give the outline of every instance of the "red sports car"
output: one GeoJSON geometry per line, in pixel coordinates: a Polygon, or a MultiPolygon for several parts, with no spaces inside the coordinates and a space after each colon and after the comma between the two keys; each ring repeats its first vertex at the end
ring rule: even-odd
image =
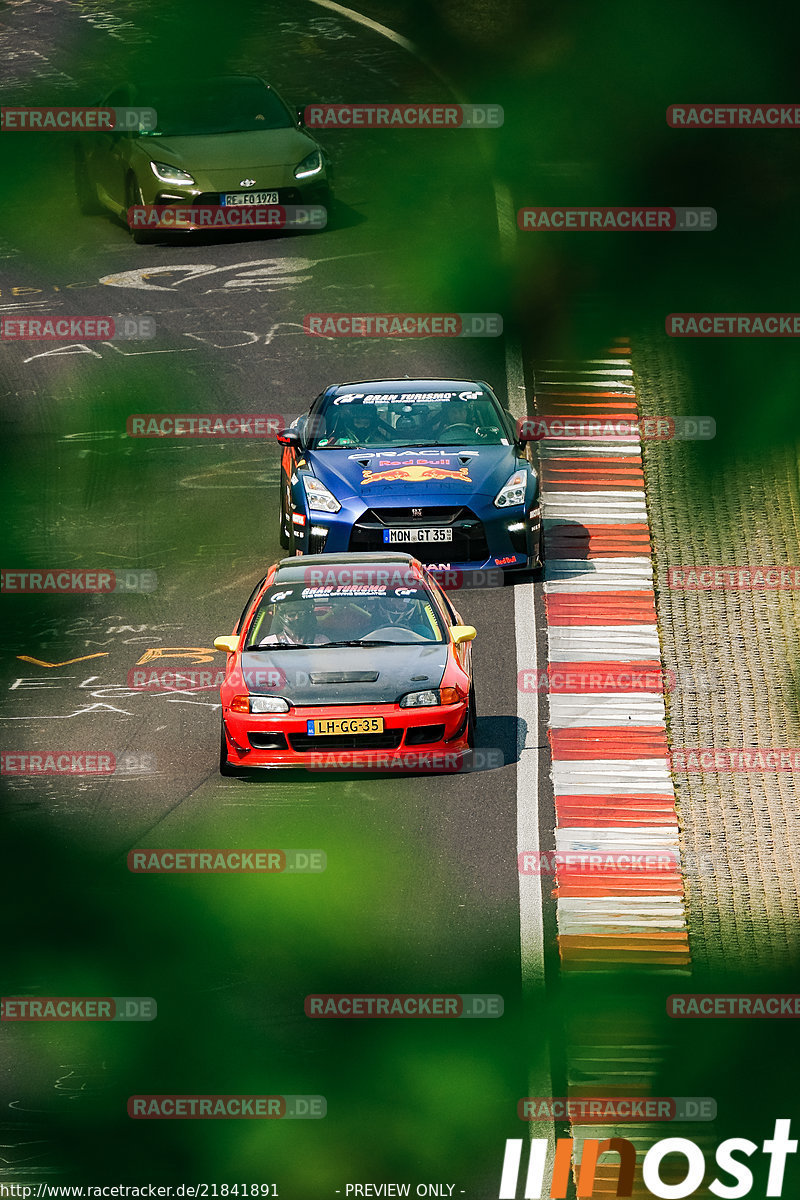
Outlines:
{"type": "Polygon", "coordinates": [[[476,712],[471,666],[471,643],[477,631],[463,621],[422,563],[407,554],[324,555],[285,559],[274,565],[255,588],[232,635],[215,639],[214,646],[228,655],[221,692],[222,710],[220,770],[223,775],[237,774],[244,768],[304,767],[314,769],[449,771],[463,769],[474,740],[476,712]]]}

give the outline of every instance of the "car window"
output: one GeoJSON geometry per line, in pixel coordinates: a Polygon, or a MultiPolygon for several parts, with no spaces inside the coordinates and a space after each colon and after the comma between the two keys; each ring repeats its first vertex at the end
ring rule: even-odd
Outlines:
{"type": "Polygon", "coordinates": [[[486,392],[441,393],[439,399],[418,400],[412,395],[369,395],[353,394],[330,397],[315,410],[312,449],[359,448],[427,445],[448,446],[471,445],[510,445],[511,439],[505,417],[493,397],[486,392]]]}
{"type": "Polygon", "coordinates": [[[180,136],[249,131],[260,131],[294,127],[295,121],[277,94],[258,80],[226,78],[179,88],[160,86],[141,90],[141,105],[156,109],[157,123],[154,129],[147,132],[147,136],[180,136]]]}
{"type": "Polygon", "coordinates": [[[254,587],[243,609],[240,617],[235,627],[235,634],[239,633],[252,603],[260,589],[261,589],[266,580],[267,576],[265,576],[254,587]]]}
{"type": "Polygon", "coordinates": [[[277,583],[266,590],[248,630],[245,649],[291,645],[320,646],[362,640],[403,644],[418,642],[441,643],[446,640],[446,633],[432,596],[423,585],[315,586],[277,583]]]}

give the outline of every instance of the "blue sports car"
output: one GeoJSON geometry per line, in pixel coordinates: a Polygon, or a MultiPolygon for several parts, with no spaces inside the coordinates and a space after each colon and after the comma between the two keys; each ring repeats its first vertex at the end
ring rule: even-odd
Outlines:
{"type": "Polygon", "coordinates": [[[276,436],[281,446],[281,544],[296,555],[397,550],[410,553],[432,570],[470,570],[499,567],[512,572],[541,565],[542,529],[538,478],[510,416],[486,383],[480,381],[406,378],[367,381],[330,386],[316,398],[309,411],[276,436]]]}

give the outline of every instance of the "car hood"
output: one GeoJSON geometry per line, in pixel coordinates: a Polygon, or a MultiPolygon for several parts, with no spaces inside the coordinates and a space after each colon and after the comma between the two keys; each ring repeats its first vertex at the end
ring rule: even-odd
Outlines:
{"type": "Polygon", "coordinates": [[[252,175],[258,168],[297,164],[316,148],[316,142],[295,127],[260,131],[246,131],[223,134],[151,137],[140,139],[139,144],[152,160],[168,162],[191,172],[216,169],[237,168],[252,175]]]}
{"type": "Polygon", "coordinates": [[[428,503],[432,496],[482,494],[494,497],[516,468],[515,450],[510,446],[483,446],[479,450],[466,447],[428,448],[388,452],[339,449],[312,452],[307,456],[315,474],[336,495],[354,494],[363,497],[370,504],[378,495],[383,503],[393,500],[406,504],[412,492],[428,503]]]}
{"type": "Polygon", "coordinates": [[[343,705],[396,703],[407,692],[440,686],[447,662],[448,648],[446,643],[393,646],[347,647],[243,652],[241,662],[245,680],[252,695],[280,695],[294,705],[343,705]]]}

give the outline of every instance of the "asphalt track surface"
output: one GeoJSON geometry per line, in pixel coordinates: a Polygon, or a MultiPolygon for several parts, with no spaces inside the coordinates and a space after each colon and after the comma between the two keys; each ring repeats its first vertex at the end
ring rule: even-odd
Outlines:
{"type": "MultiPolygon", "coordinates": [[[[494,1078],[470,1101],[477,1140],[467,1195],[496,1183],[503,1137],[519,1135],[513,1109],[533,1067],[523,1047],[532,1012],[523,1010],[517,853],[518,747],[525,743],[542,759],[540,810],[526,819],[552,831],[543,731],[527,728],[516,672],[536,665],[532,617],[539,585],[465,591],[453,599],[479,633],[474,649],[480,748],[501,754],[505,765],[458,776],[281,776],[229,781],[218,776],[219,706],[216,691],[139,691],[128,687],[128,674],[143,657],[159,668],[217,669],[213,637],[229,632],[254,584],[278,556],[278,446],[272,439],[129,440],[125,419],[139,412],[278,414],[290,421],[328,382],[398,375],[486,379],[506,398],[508,347],[503,339],[321,340],[303,334],[303,316],[311,312],[453,311],[451,282],[482,311],[480,278],[502,268],[496,202],[490,168],[451,139],[430,157],[419,154],[422,135],[386,131],[325,137],[337,164],[337,198],[327,230],[313,235],[211,235],[138,247],[112,216],[80,217],[69,184],[67,138],[57,184],[29,223],[21,200],[7,213],[0,312],[75,316],[122,312],[155,317],[157,336],[148,342],[4,345],[0,367],[5,402],[6,472],[14,503],[6,522],[7,565],[155,571],[155,592],[87,597],[5,597],[2,739],[6,751],[110,751],[121,765],[112,777],[7,778],[8,854],[21,861],[37,854],[44,901],[21,912],[20,942],[41,947],[39,959],[22,953],[6,989],[69,992],[59,953],[84,963],[106,993],[159,996],[163,1078],[135,1080],[134,1092],[238,1090],[220,1064],[247,1060],[248,1046],[221,1037],[202,1072],[169,1073],[181,1058],[180,1011],[218,997],[251,1028],[261,1028],[281,1091],[327,1095],[330,1160],[325,1186],[398,1165],[384,1147],[351,1144],[364,1111],[378,1130],[390,1109],[410,1105],[411,1092],[380,1102],[381,1082],[365,1075],[358,1109],[338,1056],[376,1053],[374,1023],[321,1033],[301,1012],[308,991],[479,992],[503,994],[507,1016],[446,1034],[447,1054],[467,1062],[475,1044],[496,1064],[494,1078]],[[326,873],[265,882],[284,888],[281,900],[240,876],[212,880],[203,894],[177,880],[129,877],[124,858],[135,847],[197,847],[321,847],[329,859],[326,873]],[[517,661],[516,611],[524,622],[525,661],[517,661]],[[226,922],[223,909],[236,888],[235,914],[226,922]],[[350,1111],[337,1120],[337,1089],[350,1111]]],[[[309,6],[274,14],[272,76],[291,102],[329,94],[319,80],[339,79],[342,100],[351,94],[337,70],[344,49],[378,99],[450,98],[413,55],[372,31],[309,6]],[[293,58],[299,24],[309,50],[298,68],[293,58]]],[[[110,1098],[129,1083],[113,1055],[76,1042],[65,1056],[63,1031],[48,1035],[53,1053],[45,1063],[32,1052],[29,1027],[4,1040],[4,1099],[10,1105],[5,1170],[8,1179],[57,1173],[75,1164],[35,1123],[83,1090],[110,1098]]],[[[128,1133],[113,1133],[115,1177],[124,1178],[136,1154],[141,1176],[160,1178],[171,1155],[154,1133],[145,1148],[128,1133]]],[[[39,26],[59,44],[84,44],[81,64],[110,44],[69,9],[44,9],[39,26]]],[[[552,953],[552,913],[545,886],[536,903],[544,907],[545,951],[552,953]]],[[[303,1121],[294,1145],[302,1160],[305,1137],[322,1135],[303,1121]]],[[[70,1143],[88,1151],[93,1136],[84,1124],[70,1143]]]]}

